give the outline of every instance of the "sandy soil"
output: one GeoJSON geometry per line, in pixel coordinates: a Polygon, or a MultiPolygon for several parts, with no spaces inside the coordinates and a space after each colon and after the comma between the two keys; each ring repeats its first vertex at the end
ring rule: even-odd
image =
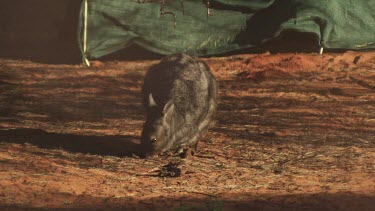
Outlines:
{"type": "Polygon", "coordinates": [[[139,138],[144,118],[140,97],[140,91],[144,74],[148,67],[158,61],[119,61],[95,62],[92,68],[75,65],[54,65],[15,60],[0,60],[0,206],[7,209],[38,208],[123,208],[131,210],[163,210],[281,210],[374,210],[375,204],[375,52],[349,52],[342,54],[275,54],[241,55],[205,59],[218,79],[220,86],[220,104],[215,120],[207,135],[199,142],[197,155],[184,159],[176,157],[140,158],[139,138]]]}

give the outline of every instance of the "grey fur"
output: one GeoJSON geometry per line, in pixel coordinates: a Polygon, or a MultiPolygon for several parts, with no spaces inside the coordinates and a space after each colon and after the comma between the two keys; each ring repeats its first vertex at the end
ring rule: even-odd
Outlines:
{"type": "Polygon", "coordinates": [[[165,57],[159,64],[152,67],[145,76],[142,92],[143,100],[143,104],[146,111],[146,121],[142,133],[142,138],[141,142],[148,155],[154,155],[169,151],[180,151],[192,147],[196,147],[197,142],[207,130],[210,121],[217,107],[217,83],[207,64],[195,57],[183,54],[176,54],[165,57]]]}

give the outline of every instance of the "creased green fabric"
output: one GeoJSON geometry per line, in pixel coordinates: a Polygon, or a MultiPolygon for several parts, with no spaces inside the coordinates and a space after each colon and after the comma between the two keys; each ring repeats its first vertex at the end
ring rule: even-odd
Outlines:
{"type": "MultiPolygon", "coordinates": [[[[251,47],[256,47],[279,36],[283,31],[304,32],[316,34],[318,45],[326,48],[359,49],[375,48],[375,1],[363,0],[232,0],[211,0],[211,16],[207,17],[206,1],[183,0],[183,11],[179,0],[165,0],[165,11],[173,12],[176,16],[176,25],[174,29],[174,16],[169,14],[160,15],[160,1],[140,3],[136,0],[88,0],[87,57],[91,60],[122,49],[133,43],[137,44],[157,53],[166,54],[180,52],[198,55],[211,55],[251,47]]],[[[81,11],[81,23],[79,27],[80,44],[82,45],[83,17],[83,5],[81,11]]]]}

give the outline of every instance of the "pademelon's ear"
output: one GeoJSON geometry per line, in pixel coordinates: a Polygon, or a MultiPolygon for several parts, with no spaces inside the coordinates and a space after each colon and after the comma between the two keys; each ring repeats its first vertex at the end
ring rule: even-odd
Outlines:
{"type": "Polygon", "coordinates": [[[149,100],[148,101],[149,107],[157,107],[158,106],[155,101],[152,95],[152,93],[150,93],[149,96],[149,100]]]}
{"type": "Polygon", "coordinates": [[[173,112],[174,108],[174,104],[173,101],[170,101],[166,103],[163,109],[163,114],[166,116],[170,116],[173,112]]]}

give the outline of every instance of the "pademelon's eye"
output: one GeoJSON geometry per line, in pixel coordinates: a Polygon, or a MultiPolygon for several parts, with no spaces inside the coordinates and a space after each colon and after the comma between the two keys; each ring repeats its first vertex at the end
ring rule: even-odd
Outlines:
{"type": "Polygon", "coordinates": [[[151,138],[150,142],[153,143],[154,143],[158,140],[155,138],[151,138]]]}

